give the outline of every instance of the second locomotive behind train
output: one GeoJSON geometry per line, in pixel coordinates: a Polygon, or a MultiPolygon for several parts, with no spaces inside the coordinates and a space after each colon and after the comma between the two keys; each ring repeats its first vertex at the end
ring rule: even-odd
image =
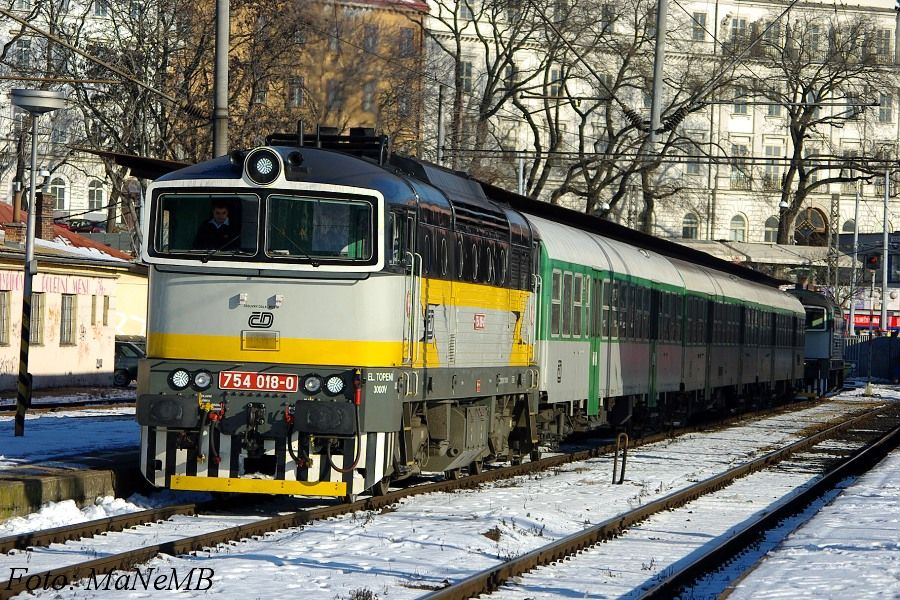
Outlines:
{"type": "Polygon", "coordinates": [[[569,212],[564,220],[540,215],[540,208],[455,173],[415,159],[386,155],[383,139],[351,137],[277,144],[183,168],[154,182],[145,203],[143,260],[151,267],[147,357],[139,372],[137,413],[141,428],[141,469],[152,483],[177,489],[349,496],[419,472],[477,471],[484,459],[519,459],[577,429],[682,420],[694,412],[729,408],[744,399],[787,395],[803,376],[803,307],[794,297],[746,278],[724,262],[721,270],[677,260],[637,244],[600,235],[589,217],[569,212]]]}

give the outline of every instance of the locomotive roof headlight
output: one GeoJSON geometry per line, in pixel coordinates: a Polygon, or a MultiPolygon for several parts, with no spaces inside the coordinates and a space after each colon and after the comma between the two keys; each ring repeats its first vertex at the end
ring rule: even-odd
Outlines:
{"type": "Polygon", "coordinates": [[[275,181],[280,175],[283,169],[280,155],[272,149],[263,147],[252,150],[246,157],[244,164],[244,172],[247,179],[251,182],[258,185],[268,185],[275,181]]]}
{"type": "Polygon", "coordinates": [[[317,375],[310,375],[305,378],[303,382],[303,387],[305,391],[309,394],[316,394],[321,390],[322,386],[322,379],[317,375]]]}
{"type": "Polygon", "coordinates": [[[171,387],[176,390],[182,390],[188,387],[191,382],[191,377],[189,372],[184,369],[176,369],[169,374],[168,381],[171,387]]]}
{"type": "Polygon", "coordinates": [[[345,385],[343,380],[339,375],[335,375],[328,377],[325,384],[326,390],[329,394],[334,395],[341,393],[344,389],[345,385]]]}
{"type": "Polygon", "coordinates": [[[193,377],[193,386],[196,390],[201,391],[208,389],[210,386],[212,381],[212,377],[210,372],[205,370],[200,370],[195,373],[193,377]]]}

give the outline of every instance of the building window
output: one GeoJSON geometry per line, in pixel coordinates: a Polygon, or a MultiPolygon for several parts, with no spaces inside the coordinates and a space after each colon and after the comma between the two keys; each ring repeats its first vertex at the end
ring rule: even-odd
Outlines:
{"type": "Polygon", "coordinates": [[[845,95],[846,108],[845,115],[847,119],[854,120],[858,119],[862,113],[862,109],[859,94],[856,92],[847,92],[845,95]]]}
{"type": "Polygon", "coordinates": [[[845,221],[842,227],[842,233],[855,233],[856,224],[853,219],[848,219],[850,220],[845,221]]]}
{"type": "Polygon", "coordinates": [[[615,18],[613,7],[610,3],[605,3],[601,5],[601,13],[600,22],[601,32],[606,33],[613,33],[613,30],[615,18]]]}
{"type": "Polygon", "coordinates": [[[780,157],[782,153],[781,147],[776,145],[765,145],[765,154],[767,158],[773,159],[771,162],[767,162],[765,166],[764,179],[763,183],[766,190],[777,190],[781,189],[781,180],[782,172],[781,165],[774,160],[780,157]]]}
{"type": "Polygon", "coordinates": [[[412,103],[411,98],[409,93],[404,91],[399,94],[398,99],[398,115],[401,117],[409,117],[412,113],[412,103]]]}
{"type": "Polygon", "coordinates": [[[376,83],[373,81],[368,81],[363,86],[363,94],[361,106],[362,110],[366,112],[374,112],[375,106],[376,83]]]}
{"type": "Polygon", "coordinates": [[[705,41],[706,37],[706,20],[707,14],[702,12],[694,12],[692,16],[693,17],[692,30],[692,39],[695,41],[705,41]]]}
{"type": "Polygon", "coordinates": [[[298,108],[303,106],[303,99],[304,77],[296,77],[294,78],[290,78],[288,82],[288,86],[287,103],[289,108],[298,108]]]}
{"type": "Polygon", "coordinates": [[[10,329],[11,325],[10,320],[11,291],[0,291],[0,346],[8,346],[10,343],[10,329]]]}
{"type": "Polygon", "coordinates": [[[562,81],[560,71],[559,69],[552,69],[550,75],[550,80],[549,95],[553,97],[558,97],[562,90],[562,81]]]}
{"type": "Polygon", "coordinates": [[[38,346],[43,345],[44,341],[44,315],[45,293],[32,293],[30,327],[29,339],[30,344],[38,346]]]}
{"type": "Polygon", "coordinates": [[[882,29],[877,32],[876,43],[876,54],[879,63],[887,63],[892,62],[892,54],[891,50],[892,42],[892,31],[888,29],[882,29]]]}
{"type": "Polygon", "coordinates": [[[693,213],[687,213],[684,217],[682,223],[682,239],[698,239],[699,235],[699,218],[693,213]]]}
{"type": "Polygon", "coordinates": [[[821,36],[821,31],[819,25],[809,25],[807,33],[807,42],[806,46],[811,58],[815,59],[820,58],[821,36]]]}
{"type": "Polygon", "coordinates": [[[467,61],[462,61],[460,64],[462,90],[467,93],[472,91],[473,64],[467,61]]]}
{"type": "Polygon", "coordinates": [[[732,161],[730,179],[731,189],[744,190],[749,190],[751,187],[751,180],[749,168],[746,159],[748,152],[748,147],[743,144],[732,144],[732,161]]]}
{"type": "Polygon", "coordinates": [[[766,29],[763,38],[768,48],[766,48],[767,53],[771,56],[776,54],[775,50],[781,47],[781,25],[779,21],[775,21],[766,24],[766,29]]]}
{"type": "Polygon", "coordinates": [[[416,44],[415,43],[415,31],[411,28],[401,28],[399,34],[399,49],[401,57],[410,57],[415,55],[416,44]]]}
{"type": "Polygon", "coordinates": [[[729,238],[731,241],[744,242],[747,240],[747,222],[745,217],[739,214],[734,216],[731,220],[730,225],[730,231],[729,238]]]}
{"type": "Polygon", "coordinates": [[[16,41],[14,46],[13,63],[15,67],[21,70],[27,70],[32,68],[32,48],[31,39],[24,38],[16,41]]]}
{"type": "Polygon", "coordinates": [[[374,53],[377,47],[378,29],[376,25],[364,25],[363,46],[364,51],[370,53],[374,53]]]}
{"type": "Polygon", "coordinates": [[[329,111],[340,112],[343,107],[342,89],[339,81],[333,79],[327,81],[326,94],[327,94],[326,101],[327,110],[329,111]]]}
{"type": "Polygon", "coordinates": [[[93,6],[94,10],[94,16],[103,17],[108,16],[109,12],[109,0],[94,0],[93,6]]]}
{"type": "Polygon", "coordinates": [[[890,94],[880,94],[879,117],[879,122],[886,123],[892,122],[893,118],[892,110],[893,96],[890,94]]]}
{"type": "Polygon", "coordinates": [[[734,97],[733,110],[734,114],[746,115],[748,111],[748,106],[746,102],[747,93],[748,93],[746,88],[742,86],[735,86],[734,91],[734,97]]]}
{"type": "Polygon", "coordinates": [[[736,45],[746,41],[748,28],[747,25],[747,19],[736,17],[732,19],[731,28],[731,42],[736,45]]]}
{"type": "Polygon", "coordinates": [[[472,8],[470,4],[470,0],[465,0],[458,4],[459,12],[459,18],[466,20],[473,20],[473,15],[472,8]]]}
{"type": "Polygon", "coordinates": [[[700,158],[694,155],[686,157],[686,174],[691,175],[701,175],[701,169],[700,158]]]}
{"type": "Polygon", "coordinates": [[[88,183],[88,208],[91,210],[99,210],[103,208],[103,197],[104,195],[103,184],[100,180],[94,179],[88,183]]]}
{"type": "Polygon", "coordinates": [[[265,78],[260,78],[256,83],[253,93],[252,104],[265,104],[267,99],[268,89],[268,80],[265,78]]]}
{"type": "Polygon", "coordinates": [[[61,300],[60,323],[60,346],[66,346],[75,345],[76,339],[76,296],[73,294],[61,294],[61,300]]]}
{"type": "Polygon", "coordinates": [[[767,116],[772,117],[781,117],[782,112],[781,110],[782,108],[780,104],[772,102],[774,103],[769,104],[767,108],[767,116]]]}
{"type": "Polygon", "coordinates": [[[91,325],[94,326],[97,324],[97,295],[91,295],[91,325]]]}
{"type": "Polygon", "coordinates": [[[54,208],[57,210],[65,210],[66,206],[66,182],[61,178],[52,178],[49,189],[49,194],[54,197],[54,208]]]}
{"type": "Polygon", "coordinates": [[[102,326],[107,326],[109,323],[110,298],[109,295],[104,295],[103,297],[102,326]]]}
{"type": "Polygon", "coordinates": [[[777,217],[771,216],[765,221],[764,228],[764,242],[775,243],[777,240],[779,221],[777,217]]]}

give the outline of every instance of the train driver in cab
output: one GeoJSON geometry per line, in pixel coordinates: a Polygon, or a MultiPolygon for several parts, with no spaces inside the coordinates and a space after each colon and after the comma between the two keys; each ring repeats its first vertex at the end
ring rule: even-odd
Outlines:
{"type": "Polygon", "coordinates": [[[240,237],[240,228],[231,221],[229,208],[227,204],[218,201],[213,203],[211,211],[211,218],[203,223],[199,228],[196,234],[193,245],[194,249],[211,250],[224,250],[236,245],[240,237]]]}

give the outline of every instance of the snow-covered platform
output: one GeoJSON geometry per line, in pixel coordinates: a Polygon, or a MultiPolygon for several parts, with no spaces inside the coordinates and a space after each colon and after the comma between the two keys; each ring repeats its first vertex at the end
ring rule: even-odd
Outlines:
{"type": "Polygon", "coordinates": [[[98,496],[124,497],[133,492],[142,481],[138,468],[139,429],[134,419],[134,408],[124,408],[32,413],[26,419],[24,437],[14,437],[13,416],[0,416],[0,519],[35,512],[43,503],[73,500],[80,505],[93,503],[98,496]]]}
{"type": "Polygon", "coordinates": [[[751,574],[738,583],[730,598],[816,598],[900,598],[900,451],[895,451],[870,472],[855,482],[768,555],[751,574]]]}

